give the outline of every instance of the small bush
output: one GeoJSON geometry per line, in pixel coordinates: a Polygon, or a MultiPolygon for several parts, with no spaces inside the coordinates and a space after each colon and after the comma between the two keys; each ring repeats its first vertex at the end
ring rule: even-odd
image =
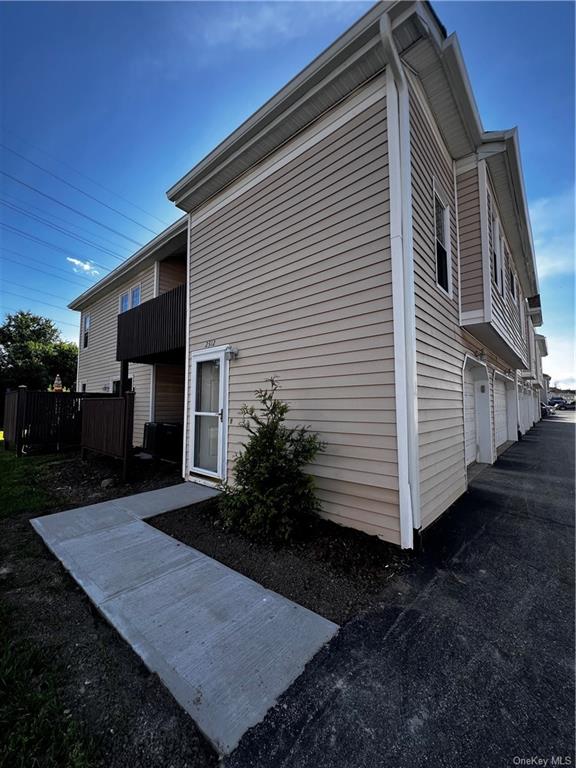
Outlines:
{"type": "Polygon", "coordinates": [[[316,435],[303,427],[289,428],[285,424],[289,406],[275,396],[279,386],[276,378],[270,378],[270,388],[257,390],[255,394],[259,407],[243,405],[241,411],[243,419],[242,425],[250,435],[247,443],[237,457],[233,471],[234,484],[223,483],[219,506],[225,525],[235,528],[253,537],[264,537],[268,540],[283,541],[302,535],[310,526],[321,507],[315,495],[313,478],[302,471],[303,466],[310,463],[325,447],[316,435]]]}

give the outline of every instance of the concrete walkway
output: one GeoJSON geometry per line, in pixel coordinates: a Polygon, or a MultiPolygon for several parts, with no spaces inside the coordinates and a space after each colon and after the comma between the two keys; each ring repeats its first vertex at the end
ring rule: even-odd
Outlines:
{"type": "Polygon", "coordinates": [[[262,724],[253,729],[226,763],[229,768],[512,768],[516,765],[574,765],[574,414],[558,414],[539,424],[472,483],[471,489],[425,536],[422,551],[407,570],[391,582],[381,607],[348,623],[308,667],[262,724]]]}
{"type": "Polygon", "coordinates": [[[269,708],[303,670],[308,661],[338,631],[338,626],[175,540],[145,523],[145,518],[203,501],[217,493],[211,489],[188,482],[175,486],[33,519],[31,524],[94,603],[142,659],[148,668],[156,673],[221,754],[228,754],[238,743],[244,732],[262,720],[269,708]]]}

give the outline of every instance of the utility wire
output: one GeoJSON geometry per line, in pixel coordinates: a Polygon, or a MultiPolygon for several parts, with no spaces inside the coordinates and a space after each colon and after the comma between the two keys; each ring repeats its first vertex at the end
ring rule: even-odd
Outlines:
{"type": "Polygon", "coordinates": [[[27,145],[71,170],[79,176],[84,178],[100,188],[104,191],[127,203],[136,209],[160,222],[165,227],[169,226],[169,223],[120,194],[108,188],[90,176],[74,167],[69,163],[24,139],[12,130],[4,127],[3,130],[9,132],[19,141],[27,145]]]}
{"type": "Polygon", "coordinates": [[[105,224],[75,208],[40,190],[36,187],[27,183],[8,173],[0,169],[0,174],[56,203],[106,229],[137,245],[137,246],[142,247],[142,243],[105,224]]]}
{"type": "MultiPolygon", "coordinates": [[[[56,275],[52,272],[47,271],[6,256],[2,256],[2,260],[12,263],[24,268],[44,274],[54,279],[56,279],[70,283],[83,292],[87,291],[91,287],[90,283],[85,286],[80,285],[72,279],[56,275]]],[[[80,279],[86,279],[80,277],[80,279]]]]}
{"type": "Polygon", "coordinates": [[[125,261],[126,257],[120,256],[109,249],[77,234],[70,231],[63,227],[33,213],[30,213],[23,209],[1,198],[0,203],[1,204],[19,214],[37,221],[71,238],[96,249],[105,255],[111,256],[121,262],[125,261]]]}
{"type": "Polygon", "coordinates": [[[68,303],[71,300],[63,296],[47,292],[39,289],[33,288],[30,286],[22,284],[9,280],[2,280],[3,284],[7,284],[15,287],[33,291],[42,294],[40,295],[48,296],[52,298],[59,299],[68,303]]]}
{"type": "MultiPolygon", "coordinates": [[[[76,328],[79,328],[78,323],[74,323],[67,321],[65,321],[54,318],[53,322],[57,324],[66,325],[76,328]]],[[[19,312],[23,311],[22,308],[9,307],[5,305],[2,305],[2,311],[4,312],[8,311],[9,312],[19,312]]]]}
{"type": "MultiPolygon", "coordinates": [[[[27,255],[6,247],[2,246],[1,250],[4,252],[21,257],[27,261],[31,261],[39,264],[43,266],[47,266],[45,260],[35,259],[34,257],[27,255]]],[[[70,271],[53,265],[49,264],[50,268],[71,277],[70,271]]],[[[91,285],[95,284],[87,276],[77,273],[78,278],[91,285]]]]}
{"type": "Polygon", "coordinates": [[[73,184],[62,177],[39,164],[31,160],[24,155],[9,147],[0,141],[0,147],[35,167],[88,198],[96,202],[111,211],[121,216],[127,220],[155,235],[159,233],[146,225],[129,216],[118,209],[106,203],[95,196],[87,192],[81,188],[73,184]]]}
{"type": "Polygon", "coordinates": [[[29,297],[9,291],[4,291],[3,289],[2,293],[23,299],[54,308],[61,310],[66,309],[61,305],[56,305],[31,297],[29,297]]]}
{"type": "MultiPolygon", "coordinates": [[[[25,201],[10,194],[6,200],[13,205],[25,206],[21,209],[31,214],[43,214],[55,220],[60,221],[62,225],[72,227],[116,248],[125,249],[132,248],[126,244],[120,244],[93,231],[76,223],[55,214],[53,212],[35,205],[28,207],[29,201],[25,201]]],[[[128,258],[127,255],[122,258],[128,258]]]]}
{"type": "MultiPolygon", "coordinates": [[[[11,225],[0,222],[0,228],[6,229],[13,232],[18,235],[32,241],[60,251],[75,259],[78,259],[77,252],[72,251],[37,237],[11,225]]],[[[109,267],[100,264],[89,258],[88,262],[96,267],[105,270],[109,270],[109,267]]]]}

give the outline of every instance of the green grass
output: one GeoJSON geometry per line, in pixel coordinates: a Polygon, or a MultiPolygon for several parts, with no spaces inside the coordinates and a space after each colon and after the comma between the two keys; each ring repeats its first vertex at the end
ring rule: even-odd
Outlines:
{"type": "Polygon", "coordinates": [[[44,465],[59,458],[55,455],[31,456],[17,458],[15,451],[5,451],[3,440],[0,444],[0,518],[12,516],[23,512],[38,513],[45,511],[56,505],[58,501],[57,496],[46,489],[40,482],[44,465]]]}
{"type": "Polygon", "coordinates": [[[87,768],[93,764],[94,745],[82,732],[63,707],[58,697],[56,677],[43,654],[25,642],[11,640],[8,636],[10,622],[8,613],[2,609],[0,613],[0,768],[87,768]]]}

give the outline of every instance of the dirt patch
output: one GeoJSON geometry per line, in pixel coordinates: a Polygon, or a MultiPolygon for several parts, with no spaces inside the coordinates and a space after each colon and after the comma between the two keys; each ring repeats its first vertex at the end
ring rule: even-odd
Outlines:
{"type": "Polygon", "coordinates": [[[265,586],[341,625],[354,616],[378,604],[387,585],[410,562],[410,557],[399,549],[374,537],[321,520],[307,540],[283,546],[273,546],[265,542],[255,542],[242,535],[223,528],[217,513],[217,503],[213,501],[185,509],[163,514],[146,522],[184,543],[197,549],[265,586]]]}
{"type": "MultiPolygon", "coordinates": [[[[130,473],[126,483],[121,480],[121,463],[107,457],[92,455],[83,460],[76,454],[68,457],[64,454],[43,466],[38,478],[38,483],[48,482],[52,492],[58,496],[58,506],[70,507],[95,503],[109,499],[152,490],[181,482],[181,466],[174,463],[149,459],[134,459],[131,465],[130,473]]],[[[27,461],[25,456],[21,461],[27,461]]]]}
{"type": "MultiPolygon", "coordinates": [[[[189,716],[183,711],[154,674],[150,674],[130,648],[101,616],[32,529],[29,519],[40,514],[14,511],[0,521],[0,599],[10,619],[9,636],[13,641],[27,643],[40,650],[57,684],[57,695],[64,715],[71,718],[94,745],[95,753],[89,764],[95,768],[211,768],[217,765],[217,758],[189,716]]],[[[24,499],[29,488],[50,490],[49,508],[41,511],[46,513],[173,484],[179,480],[179,470],[173,465],[148,462],[136,467],[128,485],[120,482],[119,467],[115,462],[94,458],[82,463],[77,456],[53,456],[36,463],[37,457],[21,458],[19,466],[27,466],[26,483],[18,479],[24,499]],[[115,485],[102,490],[101,480],[112,477],[115,485]]],[[[38,765],[42,765],[42,755],[37,755],[38,765]]]]}

